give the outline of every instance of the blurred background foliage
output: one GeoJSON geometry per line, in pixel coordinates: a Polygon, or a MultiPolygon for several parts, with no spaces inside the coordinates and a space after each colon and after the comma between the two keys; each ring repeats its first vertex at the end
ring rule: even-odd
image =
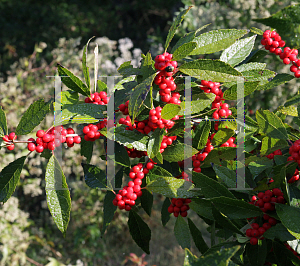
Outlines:
{"type": "MultiPolygon", "coordinates": [[[[134,66],[138,66],[142,54],[150,50],[153,56],[163,51],[163,45],[174,16],[184,8],[193,5],[173,40],[172,45],[183,35],[209,23],[207,30],[226,28],[246,28],[257,27],[264,30],[268,28],[251,20],[257,18],[264,18],[297,1],[263,0],[233,0],[221,1],[183,0],[119,1],[115,0],[89,1],[62,1],[50,0],[46,2],[30,0],[0,0],[0,101],[9,122],[9,131],[14,130],[22,114],[34,100],[53,97],[54,81],[51,77],[56,74],[56,62],[60,63],[82,78],[81,67],[82,47],[90,37],[96,36],[89,45],[88,64],[93,72],[93,50],[97,42],[99,46],[99,75],[112,75],[117,73],[117,67],[130,59],[134,66]]],[[[103,238],[100,237],[102,222],[104,194],[100,191],[90,189],[85,185],[81,163],[86,160],[80,153],[80,148],[64,149],[62,167],[71,190],[72,204],[71,219],[65,240],[52,220],[46,204],[44,174],[47,161],[38,155],[31,154],[22,173],[20,183],[14,196],[6,203],[0,206],[0,266],[9,265],[96,265],[107,266],[120,265],[129,266],[152,265],[163,266],[172,265],[182,265],[184,253],[177,244],[173,234],[174,216],[164,228],[160,221],[160,210],[163,198],[155,195],[153,212],[150,219],[145,213],[141,213],[152,230],[151,255],[145,256],[132,240],[127,227],[127,216],[125,212],[117,211],[113,221],[103,238]]],[[[281,104],[299,90],[294,81],[270,91],[259,92],[245,98],[251,113],[260,108],[270,109],[281,104]]],[[[25,147],[18,146],[13,152],[8,152],[4,149],[0,149],[0,169],[21,156],[26,155],[27,151],[25,147]]],[[[274,55],[267,55],[262,62],[269,64],[267,68],[280,73],[289,73],[289,67],[284,65],[274,55]]],[[[103,142],[97,141],[94,147],[94,154],[90,164],[105,166],[105,162],[98,157],[104,152],[103,142]]],[[[201,230],[205,238],[209,241],[209,234],[203,222],[191,212],[189,215],[201,230]]],[[[47,129],[52,125],[53,117],[48,116],[38,129],[47,129]]],[[[218,58],[220,54],[216,53],[205,58],[218,58]]],[[[255,48],[261,48],[258,37],[255,48]]],[[[199,255],[196,249],[191,249],[194,254],[199,255]]]]}

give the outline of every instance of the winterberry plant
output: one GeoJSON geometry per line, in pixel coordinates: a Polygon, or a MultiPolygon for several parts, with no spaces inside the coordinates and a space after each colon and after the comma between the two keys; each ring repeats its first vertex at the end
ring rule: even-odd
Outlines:
{"type": "MultiPolygon", "coordinates": [[[[104,81],[96,80],[97,90],[93,92],[86,60],[88,44],[84,47],[82,62],[84,82],[59,63],[57,68],[61,81],[68,89],[63,88],[60,97],[46,102],[42,99],[34,102],[24,114],[15,130],[8,131],[5,109],[0,108],[0,125],[1,147],[6,147],[5,152],[13,152],[15,147],[28,149],[28,154],[7,165],[0,173],[0,201],[4,203],[11,197],[17,187],[22,168],[32,152],[38,152],[48,160],[45,177],[47,202],[54,221],[61,232],[66,236],[71,210],[71,198],[66,179],[56,155],[62,147],[71,148],[76,144],[80,145],[82,154],[86,159],[82,164],[86,186],[105,191],[104,214],[101,233],[102,237],[117,211],[122,211],[128,215],[128,225],[132,238],[143,251],[150,255],[151,230],[141,216],[143,212],[150,216],[156,194],[161,195],[164,199],[161,210],[161,220],[164,227],[170,219],[176,219],[174,233],[179,245],[186,251],[183,265],[300,265],[298,241],[300,237],[300,197],[299,182],[300,148],[299,95],[292,96],[283,106],[274,107],[274,111],[258,109],[253,117],[245,113],[240,101],[253,92],[267,90],[300,77],[298,49],[288,47],[276,30],[262,31],[258,29],[244,30],[233,29],[215,30],[203,33],[205,26],[180,38],[175,44],[171,40],[190,8],[180,12],[173,22],[165,43],[165,51],[159,55],[143,54],[139,68],[134,68],[129,60],[117,69],[122,78],[111,89],[104,81]],[[284,64],[291,64],[290,70],[295,74],[277,73],[265,68],[263,48],[280,57],[284,64]],[[107,161],[107,169],[90,164],[94,142],[103,140],[105,153],[99,159],[107,161]],[[211,235],[210,247],[205,241],[195,219],[202,219],[211,235]],[[54,109],[55,119],[53,126],[47,129],[41,127],[41,122],[54,109]],[[220,59],[206,59],[206,55],[221,52],[220,59]],[[191,254],[191,237],[200,254],[191,254]],[[25,136],[34,131],[35,138],[25,136]]],[[[295,13],[300,12],[299,4],[280,11],[282,15],[292,8],[295,13]]]]}

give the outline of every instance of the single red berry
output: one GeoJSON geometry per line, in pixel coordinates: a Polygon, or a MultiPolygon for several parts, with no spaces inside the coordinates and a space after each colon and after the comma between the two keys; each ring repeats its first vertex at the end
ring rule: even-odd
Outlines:
{"type": "Polygon", "coordinates": [[[15,133],[16,132],[11,132],[8,136],[9,140],[15,140],[17,137],[15,133]]]}
{"type": "Polygon", "coordinates": [[[38,138],[42,138],[45,134],[44,130],[38,130],[36,134],[36,135],[38,138]]]}
{"type": "Polygon", "coordinates": [[[253,229],[258,229],[259,228],[259,224],[257,223],[252,223],[251,225],[253,229]]]}
{"type": "Polygon", "coordinates": [[[250,244],[253,245],[257,245],[258,243],[258,239],[256,237],[252,237],[250,240],[250,244]]]}
{"type": "Polygon", "coordinates": [[[32,152],[33,151],[36,149],[36,145],[33,143],[28,143],[27,148],[28,150],[32,152]]]}
{"type": "Polygon", "coordinates": [[[45,136],[42,137],[43,142],[46,143],[50,142],[51,138],[51,135],[47,133],[43,135],[45,136]]]}
{"type": "Polygon", "coordinates": [[[9,150],[10,151],[14,149],[15,145],[13,144],[10,145],[6,147],[8,151],[9,150]]]}
{"type": "Polygon", "coordinates": [[[246,236],[251,237],[252,237],[252,229],[247,229],[246,232],[246,236]]]}
{"type": "Polygon", "coordinates": [[[42,153],[44,149],[43,145],[39,145],[37,146],[36,147],[36,152],[41,153],[42,153]]]}

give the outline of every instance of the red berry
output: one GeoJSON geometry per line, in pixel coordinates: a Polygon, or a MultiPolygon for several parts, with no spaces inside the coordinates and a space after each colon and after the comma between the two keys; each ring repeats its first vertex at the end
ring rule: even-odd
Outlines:
{"type": "Polygon", "coordinates": [[[47,133],[43,135],[45,136],[42,137],[43,142],[47,143],[50,142],[51,139],[51,135],[47,133]]]}
{"type": "Polygon", "coordinates": [[[253,245],[257,245],[258,243],[258,239],[256,237],[252,237],[250,240],[250,244],[253,245]]]}
{"type": "Polygon", "coordinates": [[[36,147],[36,152],[40,153],[43,152],[44,148],[43,145],[39,145],[37,146],[36,147]]]}
{"type": "Polygon", "coordinates": [[[10,145],[6,147],[8,151],[9,149],[10,151],[14,149],[15,145],[13,144],[10,145]]]}
{"type": "Polygon", "coordinates": [[[17,137],[15,133],[16,132],[11,132],[8,136],[9,140],[15,140],[17,137]]]}
{"type": "Polygon", "coordinates": [[[32,152],[33,151],[36,149],[36,145],[33,143],[28,143],[27,148],[28,150],[32,152]]]}
{"type": "Polygon", "coordinates": [[[45,134],[44,130],[38,130],[36,134],[36,135],[38,138],[42,138],[45,134]]]}

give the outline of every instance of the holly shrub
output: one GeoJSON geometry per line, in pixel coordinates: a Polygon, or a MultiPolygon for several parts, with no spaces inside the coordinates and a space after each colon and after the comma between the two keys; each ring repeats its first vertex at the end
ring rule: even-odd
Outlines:
{"type": "Polygon", "coordinates": [[[284,38],[287,28],[300,12],[300,4],[285,8],[271,17],[259,21],[274,28],[263,32],[259,29],[221,29],[202,33],[206,26],[185,35],[167,52],[172,39],[185,16],[192,7],[180,12],[172,24],[165,43],[165,52],[159,55],[143,54],[140,66],[136,68],[132,66],[130,61],[124,63],[117,69],[122,78],[114,85],[114,76],[108,76],[106,83],[96,79],[93,85],[86,62],[88,42],[83,50],[82,67],[85,83],[61,64],[57,65],[58,74],[55,78],[56,97],[47,103],[42,99],[34,102],[23,115],[15,131],[8,132],[5,112],[0,108],[0,124],[1,146],[10,151],[18,145],[28,149],[28,153],[3,168],[0,175],[0,201],[5,203],[14,193],[26,160],[33,151],[48,159],[45,177],[47,201],[50,212],[59,230],[66,236],[71,210],[70,193],[59,157],[63,146],[70,148],[76,145],[81,145],[81,154],[87,159],[82,165],[86,184],[93,189],[105,190],[102,237],[118,209],[128,212],[128,225],[132,238],[143,251],[150,255],[151,231],[140,215],[143,209],[150,217],[153,204],[153,193],[158,193],[165,197],[161,211],[161,220],[164,227],[171,219],[176,219],[174,233],[178,243],[186,252],[184,265],[300,265],[298,241],[300,237],[300,192],[299,187],[300,145],[299,94],[293,96],[273,112],[269,110],[259,110],[251,117],[245,114],[244,97],[256,91],[265,91],[300,77],[300,61],[297,49],[288,46],[284,38]],[[290,73],[276,73],[267,69],[267,65],[261,62],[266,55],[273,54],[282,60],[282,64],[290,65],[290,73]],[[99,139],[104,139],[106,154],[99,157],[99,165],[107,160],[107,169],[89,164],[93,151],[93,143],[99,139]],[[210,244],[206,243],[201,232],[188,216],[191,211],[206,223],[211,234],[210,244]],[[47,129],[37,128],[50,111],[54,111],[55,118],[53,126],[47,129]],[[202,255],[198,257],[190,252],[191,238],[202,255]],[[204,59],[205,55],[221,52],[220,59],[204,59]],[[25,138],[32,130],[36,130],[36,138],[25,138]],[[60,91],[60,80],[69,90],[60,91]],[[263,46],[258,50],[253,49],[256,41],[263,46]],[[67,124],[78,124],[75,130],[67,124]]]}

